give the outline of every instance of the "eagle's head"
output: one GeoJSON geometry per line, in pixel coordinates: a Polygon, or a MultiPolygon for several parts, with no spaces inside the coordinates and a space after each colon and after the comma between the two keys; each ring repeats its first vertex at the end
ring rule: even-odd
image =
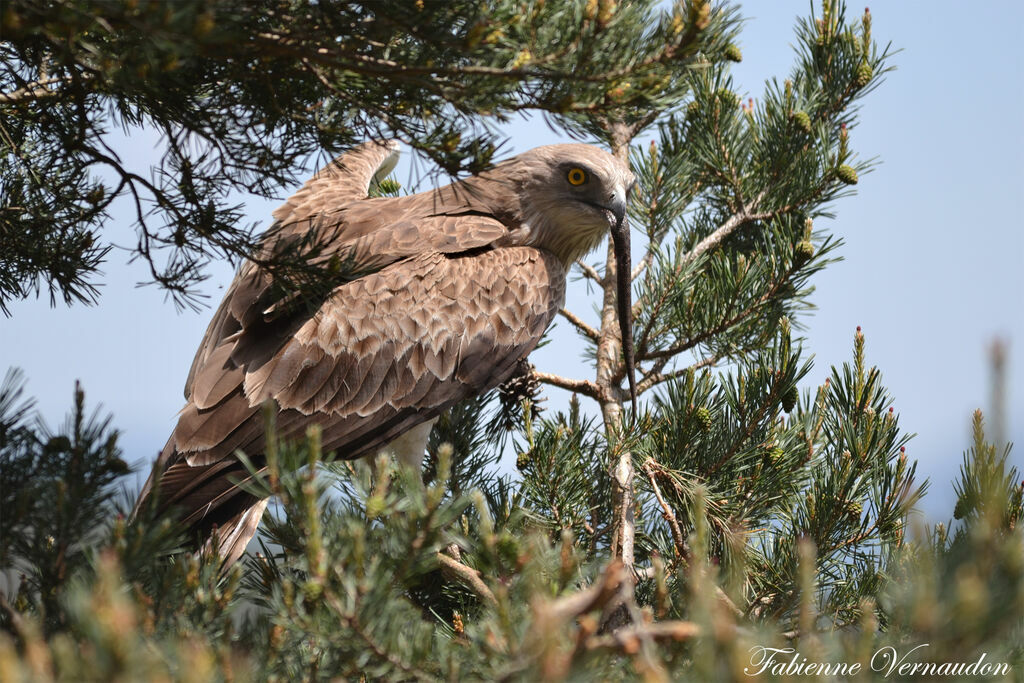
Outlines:
{"type": "Polygon", "coordinates": [[[609,232],[625,232],[625,216],[629,194],[636,180],[627,165],[599,148],[583,144],[559,144],[535,148],[516,157],[514,163],[521,181],[519,201],[522,220],[528,230],[528,236],[523,242],[548,250],[560,258],[567,266],[599,246],[609,232]]]}

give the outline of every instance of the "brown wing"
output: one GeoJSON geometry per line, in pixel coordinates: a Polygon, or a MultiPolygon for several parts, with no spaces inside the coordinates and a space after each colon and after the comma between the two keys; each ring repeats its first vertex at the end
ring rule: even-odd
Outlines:
{"type": "MultiPolygon", "coordinates": [[[[281,206],[272,213],[275,222],[267,232],[268,239],[279,239],[283,236],[305,233],[330,221],[339,209],[366,198],[369,188],[393,169],[398,157],[398,147],[395,141],[369,141],[340,156],[321,169],[281,206]]],[[[214,315],[200,344],[187,378],[184,391],[186,399],[190,398],[194,375],[224,339],[239,330],[244,324],[262,316],[262,309],[273,302],[266,301],[270,279],[250,262],[246,262],[241,268],[214,315]]]]}
{"type": "MultiPolygon", "coordinates": [[[[196,387],[215,386],[203,402],[189,401],[165,450],[165,468],[160,478],[161,508],[176,507],[184,524],[206,529],[214,522],[228,528],[258,501],[240,491],[235,483],[246,476],[232,452],[241,448],[260,466],[264,435],[259,405],[269,397],[279,403],[278,429],[284,437],[301,436],[312,422],[322,425],[324,447],[347,459],[365,455],[465,398],[493,388],[511,374],[517,362],[533,350],[564,298],[565,272],[560,262],[547,252],[527,247],[511,247],[457,254],[433,252],[399,262],[338,288],[316,315],[304,322],[269,358],[238,362],[233,354],[218,347],[196,375],[196,387]]],[[[225,552],[237,556],[245,546],[225,552]]]]}
{"type": "Polygon", "coordinates": [[[355,459],[463,399],[497,385],[510,373],[515,363],[533,350],[560,304],[564,293],[564,270],[553,256],[533,248],[513,247],[466,254],[430,253],[406,260],[343,286],[268,359],[234,365],[231,354],[223,354],[227,370],[210,364],[197,377],[197,384],[219,389],[185,407],[173,436],[176,450],[192,465],[207,465],[230,456],[237,447],[252,453],[262,448],[262,422],[257,410],[264,400],[274,399],[283,411],[278,425],[285,434],[301,434],[311,421],[324,425],[324,448],[341,450],[340,456],[355,459]],[[217,379],[206,381],[207,372],[217,379]]]}

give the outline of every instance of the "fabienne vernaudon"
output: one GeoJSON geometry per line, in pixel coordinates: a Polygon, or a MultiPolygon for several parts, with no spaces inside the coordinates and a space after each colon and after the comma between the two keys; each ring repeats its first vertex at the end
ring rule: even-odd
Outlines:
{"type": "MultiPolygon", "coordinates": [[[[891,646],[885,646],[874,652],[868,664],[871,670],[885,678],[895,675],[900,678],[918,676],[925,677],[948,676],[1007,676],[1011,666],[1003,662],[986,662],[987,654],[982,652],[977,660],[972,662],[935,662],[917,661],[923,653],[913,654],[929,645],[925,643],[901,652],[891,646]]],[[[812,661],[793,648],[777,648],[762,646],[756,646],[750,649],[751,654],[750,665],[743,669],[748,676],[767,674],[781,676],[838,676],[857,675],[863,668],[862,662],[826,662],[812,661]]]]}

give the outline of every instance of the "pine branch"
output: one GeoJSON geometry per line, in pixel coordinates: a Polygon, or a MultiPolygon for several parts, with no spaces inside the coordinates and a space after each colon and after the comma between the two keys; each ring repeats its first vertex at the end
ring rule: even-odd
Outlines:
{"type": "Polygon", "coordinates": [[[438,552],[436,556],[443,571],[449,577],[459,581],[471,590],[486,603],[490,605],[498,604],[494,594],[483,581],[481,572],[464,564],[442,552],[438,552]]]}
{"type": "Polygon", "coordinates": [[[684,557],[689,554],[685,542],[685,538],[682,532],[675,514],[665,500],[657,483],[656,478],[657,472],[653,461],[649,457],[642,467],[650,482],[656,498],[662,510],[663,517],[670,527],[675,545],[676,557],[684,557]]]}
{"type": "Polygon", "coordinates": [[[603,279],[597,271],[593,267],[586,263],[581,259],[577,259],[575,263],[581,270],[586,277],[599,285],[603,285],[603,279]]]}
{"type": "Polygon", "coordinates": [[[661,370],[669,359],[669,356],[659,360],[652,369],[645,374],[638,384],[637,393],[640,394],[664,382],[671,381],[683,376],[688,372],[716,365],[721,359],[721,355],[713,355],[703,359],[696,363],[689,366],[666,373],[662,373],[661,370]]]}
{"type": "Polygon", "coordinates": [[[575,314],[564,307],[559,310],[559,313],[575,327],[580,333],[596,342],[600,339],[600,333],[581,319],[575,314]]]}
{"type": "Polygon", "coordinates": [[[437,677],[419,668],[408,663],[377,642],[361,623],[357,616],[351,614],[335,594],[326,594],[325,601],[335,610],[338,615],[345,615],[344,620],[347,626],[353,630],[363,642],[374,654],[407,674],[415,676],[417,680],[438,681],[437,677]]]}
{"type": "Polygon", "coordinates": [[[0,105],[15,104],[28,100],[38,101],[64,95],[66,91],[49,87],[55,85],[84,84],[94,79],[88,74],[81,74],[76,77],[67,76],[39,79],[16,90],[6,93],[0,93],[0,105]]]}
{"type": "Polygon", "coordinates": [[[647,353],[638,352],[637,357],[639,361],[646,361],[670,358],[693,348],[725,331],[744,320],[758,310],[760,306],[769,301],[777,294],[780,287],[788,278],[791,273],[787,272],[773,284],[772,288],[747,307],[735,315],[722,321],[717,325],[692,338],[664,349],[647,353]]]}
{"type": "Polygon", "coordinates": [[[533,370],[532,373],[537,380],[546,384],[584,395],[595,400],[601,400],[602,392],[599,386],[595,383],[589,380],[581,380],[568,378],[549,373],[533,370]]]}
{"type": "Polygon", "coordinates": [[[763,220],[772,217],[775,213],[765,213],[759,214],[755,212],[768,191],[764,190],[750,202],[744,205],[741,210],[734,214],[720,226],[691,249],[683,258],[684,263],[690,263],[705,254],[719,247],[723,241],[737,229],[747,223],[758,220],[763,220]]]}

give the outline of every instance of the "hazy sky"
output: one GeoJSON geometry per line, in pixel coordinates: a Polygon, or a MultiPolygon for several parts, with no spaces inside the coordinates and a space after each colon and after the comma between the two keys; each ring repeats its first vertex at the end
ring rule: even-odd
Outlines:
{"type": "MultiPolygon", "coordinates": [[[[971,411],[989,407],[988,347],[996,335],[1008,342],[1008,438],[1024,443],[1024,234],[1020,211],[1024,182],[1024,98],[1024,2],[946,3],[901,1],[872,4],[874,38],[903,50],[892,59],[898,69],[865,102],[850,144],[863,158],[879,157],[878,170],[861,178],[857,195],[835,204],[837,219],[826,226],[847,242],[839,253],[846,259],[815,278],[817,313],[805,318],[808,351],[815,354],[815,365],[803,388],[822,382],[830,366],[850,359],[854,329],[860,324],[867,337],[867,361],[880,367],[904,429],[918,434],[907,449],[933,487],[922,508],[935,519],[951,516],[950,485],[968,441],[971,411]]],[[[212,310],[177,312],[156,287],[135,287],[148,273],[138,264],[127,265],[127,252],[114,250],[107,264],[100,305],[50,308],[45,298],[11,305],[12,318],[0,321],[0,361],[25,370],[29,391],[52,426],[60,423],[70,406],[74,380],[81,379],[90,405],[112,413],[128,460],[152,459],[165,442],[181,404],[185,376],[212,310]]],[[[768,76],[786,77],[793,65],[794,18],[808,11],[807,1],[743,3],[746,25],[739,40],[745,60],[733,70],[738,89],[757,99],[768,76]]],[[[593,374],[580,359],[580,346],[563,321],[551,344],[533,357],[540,369],[583,377],[593,374]]],[[[565,139],[535,121],[512,125],[510,153],[565,139]]],[[[156,137],[142,132],[117,147],[129,161],[143,165],[154,153],[156,137]]],[[[128,213],[120,212],[107,232],[123,247],[135,243],[128,213]]],[[[211,306],[233,276],[231,267],[219,263],[210,269],[211,306]]],[[[594,321],[591,301],[581,286],[570,294],[569,307],[594,321]]],[[[265,220],[277,202],[246,200],[250,220],[265,220]]],[[[562,405],[564,397],[552,396],[551,404],[562,405]]],[[[1022,463],[1020,447],[1012,460],[1022,463]]]]}

